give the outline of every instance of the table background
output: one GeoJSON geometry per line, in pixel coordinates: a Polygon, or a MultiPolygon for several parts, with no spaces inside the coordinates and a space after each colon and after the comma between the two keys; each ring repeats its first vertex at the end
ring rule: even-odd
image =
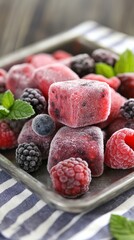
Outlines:
{"type": "Polygon", "coordinates": [[[129,34],[134,35],[134,16],[133,12],[134,8],[134,1],[132,0],[93,0],[28,0],[0,0],[0,56],[10,53],[19,48],[32,43],[48,37],[60,32],[68,29],[84,21],[89,20],[94,20],[99,22],[102,24],[112,28],[116,30],[124,32],[129,34]]]}

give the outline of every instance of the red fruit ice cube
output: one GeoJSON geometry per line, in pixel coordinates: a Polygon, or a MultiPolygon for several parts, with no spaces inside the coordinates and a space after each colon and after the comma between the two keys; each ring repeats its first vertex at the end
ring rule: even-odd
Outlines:
{"type": "Polygon", "coordinates": [[[120,84],[120,82],[119,78],[115,77],[107,78],[101,75],[94,74],[90,73],[92,74],[89,74],[83,77],[84,79],[93,80],[100,81],[101,82],[105,82],[111,87],[116,90],[119,88],[120,84]]]}
{"type": "Polygon", "coordinates": [[[30,87],[34,87],[32,80],[33,75],[34,71],[34,69],[32,65],[27,63],[23,63],[25,64],[20,64],[12,66],[9,71],[7,75],[6,84],[7,89],[10,89],[17,99],[18,98],[19,98],[25,88],[30,87]]]}
{"type": "Polygon", "coordinates": [[[73,127],[81,127],[98,123],[103,121],[107,119],[110,112],[111,104],[111,93],[110,88],[108,84],[96,81],[80,80],[82,79],[78,80],[62,82],[55,83],[50,86],[49,93],[48,111],[52,118],[68,126],[73,127]]]}
{"type": "Polygon", "coordinates": [[[78,157],[86,161],[87,161],[89,167],[93,176],[100,176],[103,172],[104,150],[103,133],[100,128],[93,126],[89,127],[77,128],[76,129],[64,126],[65,127],[60,128],[52,140],[50,147],[49,155],[48,160],[48,172],[55,165],[59,162],[69,158],[74,156],[74,158],[78,157]]]}
{"type": "Polygon", "coordinates": [[[48,65],[47,66],[39,68],[35,71],[33,79],[34,84],[36,84],[36,87],[40,89],[43,94],[46,98],[47,100],[48,96],[48,91],[51,84],[55,82],[58,82],[70,80],[77,79],[79,78],[77,74],[75,73],[70,69],[66,66],[62,64],[58,63],[54,64],[48,65]]]}
{"type": "Polygon", "coordinates": [[[56,61],[52,55],[45,53],[39,53],[41,54],[32,55],[26,58],[25,60],[26,62],[31,64],[36,68],[37,68],[50,64],[55,63],[56,61]]]}

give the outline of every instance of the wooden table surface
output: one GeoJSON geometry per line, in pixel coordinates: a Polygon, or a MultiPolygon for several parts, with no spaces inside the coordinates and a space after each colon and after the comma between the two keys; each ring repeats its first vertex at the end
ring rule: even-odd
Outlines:
{"type": "Polygon", "coordinates": [[[0,0],[0,56],[7,54],[16,50],[24,46],[48,37],[60,32],[68,29],[84,21],[89,20],[94,20],[99,22],[102,24],[112,28],[116,30],[124,32],[129,34],[134,35],[134,1],[132,0],[77,0],[0,0]]]}

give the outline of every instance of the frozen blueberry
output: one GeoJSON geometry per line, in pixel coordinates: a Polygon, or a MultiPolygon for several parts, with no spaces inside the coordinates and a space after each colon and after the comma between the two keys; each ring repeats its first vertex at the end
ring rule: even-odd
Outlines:
{"type": "Polygon", "coordinates": [[[55,129],[55,123],[51,117],[49,115],[45,114],[40,114],[38,115],[33,119],[32,124],[32,128],[35,133],[41,136],[47,136],[52,134],[55,129]]]}

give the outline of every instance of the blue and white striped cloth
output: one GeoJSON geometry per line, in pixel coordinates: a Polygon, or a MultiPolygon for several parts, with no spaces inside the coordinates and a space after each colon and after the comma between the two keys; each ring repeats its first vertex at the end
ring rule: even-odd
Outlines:
{"type": "MultiPolygon", "coordinates": [[[[13,240],[90,240],[108,240],[112,239],[109,229],[109,220],[112,213],[126,216],[131,219],[134,219],[134,188],[133,188],[103,205],[87,213],[76,214],[65,212],[52,208],[40,199],[33,193],[25,187],[22,183],[18,182],[2,169],[0,169],[0,240],[4,240],[8,239],[13,240]]],[[[128,48],[134,50],[134,38],[121,33],[117,33],[110,29],[102,26],[94,22],[89,22],[89,28],[86,32],[83,37],[86,41],[96,42],[103,47],[106,47],[119,53],[128,48]]]]}
{"type": "Polygon", "coordinates": [[[13,240],[90,240],[108,240],[112,239],[109,229],[109,220],[112,213],[122,215],[134,220],[134,188],[126,192],[105,204],[87,213],[76,214],[72,213],[65,212],[52,208],[41,200],[34,194],[25,187],[22,183],[18,182],[3,170],[0,170],[0,240],[10,239],[13,240]]]}

